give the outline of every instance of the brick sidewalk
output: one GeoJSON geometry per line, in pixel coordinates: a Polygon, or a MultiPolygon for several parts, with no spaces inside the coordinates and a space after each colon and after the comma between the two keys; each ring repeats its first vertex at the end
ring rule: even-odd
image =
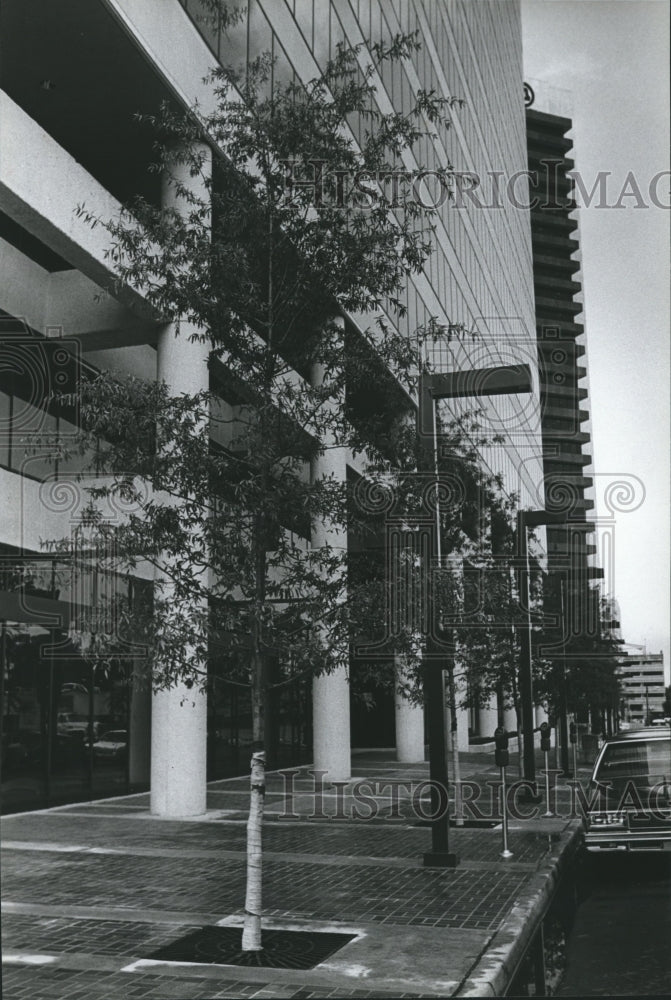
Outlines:
{"type": "MultiPolygon", "coordinates": [[[[264,905],[267,927],[309,930],[348,931],[355,939],[311,971],[190,964],[146,963],[156,950],[205,925],[239,925],[244,897],[246,778],[215,782],[209,789],[207,818],[185,822],[151,818],[146,796],[134,796],[5,817],[2,822],[4,995],[9,998],[148,998],[433,996],[454,994],[468,979],[496,935],[540,875],[551,873],[577,826],[564,818],[511,823],[510,844],[514,858],[502,860],[500,829],[450,828],[450,848],[461,858],[457,869],[424,869],[421,855],[430,849],[431,831],[412,814],[409,794],[390,810],[384,807],[393,785],[417,784],[428,777],[427,765],[401,766],[382,754],[356,758],[355,779],[367,782],[368,800],[381,804],[377,819],[369,821],[327,817],[351,815],[352,805],[364,810],[353,786],[311,794],[315,782],[303,770],[291,778],[293,795],[289,806],[282,793],[285,777],[270,775],[264,836],[264,905]]],[[[464,754],[464,777],[493,781],[498,774],[483,754],[464,754]]]]}

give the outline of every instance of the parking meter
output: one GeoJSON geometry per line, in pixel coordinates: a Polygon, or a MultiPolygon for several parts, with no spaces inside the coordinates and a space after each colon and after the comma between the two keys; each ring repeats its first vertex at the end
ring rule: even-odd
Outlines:
{"type": "Polygon", "coordinates": [[[548,752],[551,748],[551,732],[549,722],[543,722],[540,726],[540,747],[543,752],[548,752]]]}
{"type": "Polygon", "coordinates": [[[500,767],[501,779],[502,836],[503,840],[503,848],[501,856],[507,859],[512,857],[513,855],[508,846],[508,827],[506,781],[505,768],[509,763],[508,737],[503,727],[497,727],[495,731],[495,764],[500,767]]]}
{"type": "Polygon", "coordinates": [[[541,750],[545,755],[545,785],[546,809],[545,816],[550,817],[553,815],[550,801],[550,779],[548,765],[548,753],[551,748],[551,730],[548,722],[543,722],[540,726],[540,744],[541,750]]]}
{"type": "Polygon", "coordinates": [[[509,763],[508,737],[503,727],[498,727],[495,731],[495,762],[498,767],[506,767],[509,763]]]}

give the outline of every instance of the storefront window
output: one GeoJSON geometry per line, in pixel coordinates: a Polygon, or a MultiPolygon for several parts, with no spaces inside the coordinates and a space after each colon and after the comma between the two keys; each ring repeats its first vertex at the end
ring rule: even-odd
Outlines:
{"type": "MultiPolygon", "coordinates": [[[[148,755],[145,745],[150,725],[149,698],[133,684],[135,671],[130,647],[122,649],[123,656],[101,655],[94,634],[78,632],[74,618],[68,631],[63,620],[71,612],[72,572],[67,563],[49,559],[11,559],[5,556],[0,579],[0,632],[2,656],[2,809],[7,812],[115,795],[148,787],[148,755]],[[59,628],[39,622],[40,614],[44,620],[60,616],[63,623],[59,628]],[[142,759],[133,762],[133,740],[142,759]]],[[[124,579],[118,577],[117,590],[121,593],[126,587],[124,579]]],[[[86,617],[80,605],[75,618],[86,617]]]]}

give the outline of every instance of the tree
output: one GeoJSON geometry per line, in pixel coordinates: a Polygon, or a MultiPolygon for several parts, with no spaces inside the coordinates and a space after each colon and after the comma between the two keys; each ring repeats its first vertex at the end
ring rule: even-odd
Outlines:
{"type": "Polygon", "coordinates": [[[544,695],[559,715],[570,712],[586,722],[590,714],[595,733],[612,726],[612,717],[617,708],[619,697],[619,683],[618,678],[621,641],[613,634],[609,602],[601,597],[599,589],[591,586],[578,575],[574,580],[569,572],[568,581],[550,573],[544,582],[545,604],[548,616],[557,615],[560,626],[545,626],[541,637],[549,667],[544,676],[544,695]]]}
{"type": "MultiPolygon", "coordinates": [[[[519,629],[526,626],[527,616],[520,597],[514,524],[519,497],[505,493],[501,476],[487,473],[475,462],[471,474],[471,537],[460,553],[460,565],[454,594],[451,598],[456,656],[468,684],[461,696],[461,706],[476,707],[494,698],[500,713],[507,707],[515,708],[521,757],[522,710],[519,677],[519,629]]],[[[542,608],[541,571],[535,539],[530,537],[530,594],[534,618],[542,608]]],[[[532,663],[535,682],[542,681],[546,667],[535,643],[532,663]]],[[[450,680],[452,704],[458,704],[454,681],[450,680]]]]}
{"type": "Polygon", "coordinates": [[[229,679],[252,686],[253,742],[244,949],[261,949],[261,850],[267,702],[272,686],[342,666],[347,659],[353,600],[347,593],[346,553],[338,539],[347,522],[346,484],[324,470],[324,456],[340,448],[366,450],[375,468],[392,468],[405,438],[398,428],[410,388],[422,362],[420,341],[400,335],[393,321],[406,313],[401,294],[407,275],[420,271],[431,250],[431,210],[415,199],[392,201],[384,184],[424,136],[449,126],[450,108],[460,102],[420,90],[409,113],[380,113],[374,101],[376,73],[383,63],[395,63],[419,47],[415,36],[397,36],[387,45],[372,45],[370,63],[362,64],[364,49],[341,46],[320,76],[305,86],[292,82],[269,85],[270,60],[263,56],[239,74],[225,67],[212,73],[216,110],[206,116],[197,107],[184,114],[168,106],[144,123],[156,134],[157,167],[172,183],[175,207],[162,209],[138,199],[120,220],[99,220],[81,206],[81,215],[108,230],[118,287],[132,286],[162,322],[189,323],[210,349],[210,390],[173,397],[165,384],[103,374],[80,385],[79,402],[85,431],[80,448],[95,447],[96,471],[108,477],[94,488],[82,527],[92,548],[108,547],[119,572],[133,573],[147,563],[155,569],[152,618],[122,612],[147,644],[154,688],[171,688],[178,680],[195,689],[207,685],[207,663],[215,649],[225,652],[229,679]],[[122,499],[129,513],[121,524],[100,513],[101,500],[122,499]],[[346,313],[387,314],[363,332],[341,320],[346,313]],[[365,124],[358,144],[347,125],[356,116],[365,124]],[[271,680],[270,657],[282,661],[282,677],[271,680]],[[203,142],[215,151],[211,176],[203,142]],[[329,526],[311,548],[317,525],[329,526]],[[204,197],[187,178],[198,179],[204,197]]]}
{"type": "Polygon", "coordinates": [[[621,653],[621,641],[613,637],[609,624],[609,607],[597,588],[590,588],[587,597],[593,607],[592,628],[588,626],[588,618],[584,623],[582,633],[567,643],[567,674],[570,704],[574,712],[586,719],[590,717],[593,733],[610,731],[613,713],[617,711],[620,694],[618,657],[621,653]]]}
{"type": "MultiPolygon", "coordinates": [[[[504,684],[517,695],[517,659],[513,626],[524,620],[511,583],[514,547],[508,519],[517,499],[505,496],[501,476],[485,472],[480,459],[480,451],[494,442],[482,434],[479,410],[450,421],[444,412],[437,415],[440,446],[436,451],[436,468],[417,474],[419,442],[414,430],[406,451],[414,455],[410,469],[379,482],[376,502],[390,512],[393,523],[402,525],[408,540],[391,553],[387,566],[378,567],[377,591],[368,583],[362,619],[388,620],[394,640],[385,647],[403,660],[402,676],[388,669],[385,688],[395,687],[413,701],[422,701],[422,665],[427,646],[426,620],[432,616],[440,631],[433,652],[439,651],[445,664],[447,714],[458,806],[461,779],[456,710],[465,706],[479,690],[502,692],[504,684]],[[422,555],[422,534],[427,547],[434,543],[427,539],[427,522],[435,518],[436,534],[431,569],[422,555]],[[492,545],[501,547],[501,520],[508,528],[508,551],[492,555],[492,545]],[[368,615],[370,605],[392,609],[385,614],[368,615]],[[434,616],[427,614],[426,602],[434,605],[434,616]],[[431,586],[424,590],[427,573],[431,575],[431,586]]],[[[372,674],[379,685],[380,674],[373,665],[372,674]]],[[[445,336],[464,335],[462,330],[446,332],[445,336]]]]}

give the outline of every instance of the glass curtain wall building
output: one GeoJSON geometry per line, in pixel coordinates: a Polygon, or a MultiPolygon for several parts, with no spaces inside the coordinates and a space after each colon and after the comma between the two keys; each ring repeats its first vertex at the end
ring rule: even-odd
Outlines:
{"type": "MultiPolygon", "coordinates": [[[[519,3],[460,0],[248,0],[242,20],[227,32],[215,29],[196,0],[5,0],[0,16],[4,47],[0,79],[0,221],[2,370],[0,374],[0,477],[5,512],[0,537],[4,562],[0,614],[3,632],[3,748],[9,808],[151,786],[155,811],[181,816],[203,811],[205,780],[246,768],[249,710],[243,694],[224,685],[190,713],[179,709],[180,693],[158,697],[133,682],[132,657],[103,677],[89,652],[71,641],[100,587],[129,587],[90,566],[87,586],[73,582],[73,569],[46,558],[42,542],[68,533],[76,513],[77,491],[64,492],[84,457],[41,454],[31,447],[31,434],[76,426],[76,413],[54,409],[48,393],[73,358],[93,371],[110,368],[151,378],[164,371],[176,391],[183,391],[190,366],[167,355],[161,324],[149,316],[138,292],[114,287],[104,232],[87,225],[75,212],[81,202],[101,218],[114,218],[121,204],[137,194],[160,206],[161,178],[147,170],[153,159],[151,137],[137,127],[136,114],[155,112],[163,100],[208,105],[206,78],[215,61],[243,66],[262,52],[271,52],[275,78],[309,81],[343,43],[361,47],[362,61],[370,44],[415,31],[422,46],[396,70],[376,80],[379,108],[405,112],[420,89],[464,101],[433,140],[424,139],[408,169],[427,168],[426,195],[438,204],[433,251],[422,273],[408,280],[405,294],[407,335],[434,319],[440,326],[461,325],[474,335],[435,342],[433,359],[439,371],[462,372],[501,365],[529,365],[532,393],[481,397],[482,462],[527,509],[544,506],[540,405],[519,3]],[[451,198],[434,179],[448,168],[456,174],[451,198]]],[[[274,762],[310,760],[312,740],[335,777],[349,777],[349,748],[370,733],[416,758],[424,748],[421,710],[379,699],[374,720],[350,713],[348,689],[328,679],[284,693],[274,712],[274,762]],[[325,714],[337,718],[337,746],[319,735],[325,714]]],[[[473,411],[472,398],[442,402],[447,419],[473,411]]],[[[362,457],[347,457],[347,478],[366,476],[362,457]]],[[[352,315],[345,319],[352,333],[367,326],[372,317],[352,315]]],[[[221,390],[221,411],[228,417],[236,403],[221,390]]],[[[133,599],[151,589],[151,580],[136,580],[133,599]]],[[[459,736],[465,746],[469,719],[463,712],[459,736]]],[[[348,122],[356,139],[362,122],[348,122]]]]}

